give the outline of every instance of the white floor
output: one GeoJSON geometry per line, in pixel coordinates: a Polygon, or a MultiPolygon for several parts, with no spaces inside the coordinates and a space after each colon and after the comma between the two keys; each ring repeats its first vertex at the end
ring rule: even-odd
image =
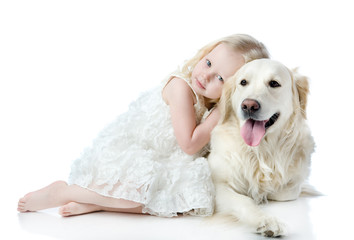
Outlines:
{"type": "MultiPolygon", "coordinates": [[[[1,197],[2,212],[0,216],[1,222],[0,238],[4,236],[10,236],[14,239],[68,239],[76,240],[83,239],[181,239],[245,239],[265,239],[237,223],[228,223],[197,217],[183,216],[175,218],[161,218],[152,216],[101,212],[66,218],[61,217],[57,212],[57,208],[33,213],[17,213],[16,210],[18,198],[30,191],[38,189],[55,180],[65,179],[69,172],[69,160],[60,162],[57,158],[68,159],[75,154],[70,151],[57,152],[58,158],[41,147],[50,147],[50,143],[46,145],[46,139],[28,143],[31,148],[37,149],[32,151],[24,146],[24,151],[16,151],[10,148],[2,158],[6,157],[11,160],[2,175],[1,188],[3,192],[8,194],[1,197]],[[38,149],[42,149],[43,152],[37,153],[38,149]],[[57,161],[49,161],[51,157],[57,161]],[[29,154],[31,159],[26,159],[29,154]],[[15,161],[22,158],[20,162],[15,161]]],[[[271,202],[262,206],[265,210],[281,219],[288,227],[288,235],[283,239],[298,240],[353,239],[352,234],[352,217],[354,213],[352,186],[352,172],[353,166],[350,147],[337,151],[343,143],[333,141],[314,131],[318,137],[318,144],[317,149],[312,159],[312,174],[310,180],[311,184],[326,195],[325,196],[315,197],[304,196],[295,201],[285,202],[271,202]]]]}
{"type": "Polygon", "coordinates": [[[311,93],[308,106],[308,118],[317,147],[312,159],[311,183],[326,195],[321,197],[303,197],[293,202],[273,203],[264,206],[265,210],[279,217],[288,225],[288,239],[300,240],[353,239],[353,175],[354,163],[353,150],[354,126],[353,122],[354,84],[353,72],[354,36],[351,29],[354,18],[350,1],[315,1],[299,0],[295,2],[278,0],[230,1],[226,0],[130,1],[88,1],[84,0],[56,1],[37,0],[29,1],[0,1],[0,208],[0,239],[184,239],[265,239],[236,224],[223,224],[196,217],[160,218],[156,217],[113,213],[97,213],[67,218],[60,217],[55,209],[41,212],[20,214],[16,211],[18,199],[28,192],[42,187],[56,180],[66,180],[69,174],[71,161],[78,157],[82,149],[90,143],[100,129],[118,114],[126,110],[129,103],[142,91],[157,83],[203,45],[215,39],[235,33],[248,33],[265,43],[273,58],[286,64],[289,68],[300,67],[300,72],[310,77],[311,93]]]}
{"type": "MultiPolygon", "coordinates": [[[[59,216],[56,208],[34,213],[16,213],[13,208],[4,209],[1,218],[7,220],[2,224],[4,227],[1,232],[2,236],[11,236],[15,239],[70,239],[74,240],[81,239],[176,239],[256,239],[265,239],[237,223],[226,223],[205,218],[185,216],[169,219],[143,215],[100,212],[73,217],[64,218],[59,216]]],[[[330,196],[312,198],[304,197],[292,202],[276,203],[272,202],[263,208],[283,220],[288,225],[288,235],[284,239],[294,240],[331,239],[352,239],[352,220],[347,217],[354,213],[351,201],[343,201],[343,197],[337,198],[330,196]]]]}

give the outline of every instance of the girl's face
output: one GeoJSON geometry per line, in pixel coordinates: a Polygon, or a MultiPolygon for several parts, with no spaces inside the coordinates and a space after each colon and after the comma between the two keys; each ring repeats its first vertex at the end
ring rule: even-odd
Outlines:
{"type": "Polygon", "coordinates": [[[232,76],[241,66],[245,64],[244,58],[241,53],[237,52],[225,43],[222,43],[217,46],[208,54],[199,61],[196,65],[192,72],[191,80],[192,82],[192,86],[196,93],[210,99],[219,99],[221,95],[223,85],[225,80],[232,76]]]}

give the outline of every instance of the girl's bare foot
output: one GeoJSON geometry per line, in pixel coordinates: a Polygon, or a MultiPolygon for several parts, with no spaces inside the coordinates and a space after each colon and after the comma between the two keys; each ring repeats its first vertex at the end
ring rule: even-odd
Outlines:
{"type": "Polygon", "coordinates": [[[76,185],[69,185],[63,181],[57,181],[44,188],[34,192],[29,193],[19,200],[18,205],[18,211],[21,212],[36,211],[44,209],[62,206],[59,211],[62,216],[69,216],[98,211],[102,210],[105,211],[133,213],[142,213],[143,206],[139,203],[127,200],[102,196],[102,195],[76,185]]]}
{"type": "Polygon", "coordinates": [[[94,212],[103,210],[104,209],[100,206],[92,204],[79,203],[73,202],[71,202],[66,204],[59,209],[59,214],[65,217],[77,215],[94,212]]]}
{"type": "Polygon", "coordinates": [[[23,212],[36,211],[49,208],[57,207],[62,205],[66,203],[65,200],[60,197],[63,190],[68,186],[66,182],[62,181],[58,181],[51,184],[46,187],[36,191],[28,193],[24,197],[19,200],[18,205],[18,211],[23,212]]]}

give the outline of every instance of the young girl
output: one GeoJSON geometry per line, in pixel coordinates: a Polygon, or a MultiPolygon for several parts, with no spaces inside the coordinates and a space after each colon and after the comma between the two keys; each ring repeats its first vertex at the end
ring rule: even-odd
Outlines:
{"type": "Polygon", "coordinates": [[[108,211],[138,213],[148,213],[154,215],[169,217],[182,213],[205,216],[213,214],[213,187],[207,161],[204,157],[207,151],[206,146],[210,139],[210,135],[219,118],[219,111],[214,106],[220,98],[224,81],[233,75],[243,64],[254,59],[268,57],[268,53],[264,45],[248,35],[236,34],[211,43],[203,48],[179,70],[172,74],[156,88],[143,94],[130,105],[129,111],[119,117],[101,132],[91,147],[85,150],[82,156],[73,163],[68,185],[65,181],[57,181],[42,189],[27,194],[19,200],[18,211],[23,212],[34,211],[61,206],[59,212],[63,217],[98,211],[108,211]]]}

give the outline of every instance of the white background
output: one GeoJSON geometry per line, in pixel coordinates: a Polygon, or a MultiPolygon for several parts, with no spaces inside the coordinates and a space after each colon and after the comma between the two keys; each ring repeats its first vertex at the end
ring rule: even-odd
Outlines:
{"type": "MultiPolygon", "coordinates": [[[[58,234],[41,232],[21,226],[21,215],[16,212],[17,200],[27,192],[41,187],[59,179],[66,180],[70,170],[70,164],[91,141],[102,128],[119,114],[127,110],[128,104],[143,91],[159,83],[164,77],[196,52],[199,48],[216,39],[235,33],[247,33],[261,41],[267,46],[272,58],[282,62],[290,68],[299,67],[299,72],[310,77],[311,91],[308,108],[308,118],[317,146],[313,159],[311,182],[320,190],[336,200],[330,206],[323,203],[323,213],[312,219],[312,225],[328,226],[327,230],[316,228],[311,236],[332,236],[321,232],[331,231],[331,223],[320,225],[321,222],[336,220],[338,229],[332,228],[339,236],[346,236],[347,226],[343,218],[353,214],[348,201],[352,195],[353,157],[352,151],[354,130],[353,126],[354,82],[352,71],[354,59],[353,9],[349,1],[262,1],[190,0],[162,1],[15,1],[0,1],[0,118],[1,204],[4,212],[0,218],[8,222],[4,229],[26,239],[64,238],[58,234]],[[334,212],[342,215],[328,215],[328,207],[335,208],[334,212]]],[[[130,236],[137,238],[136,232],[132,230],[130,236]]]]}

